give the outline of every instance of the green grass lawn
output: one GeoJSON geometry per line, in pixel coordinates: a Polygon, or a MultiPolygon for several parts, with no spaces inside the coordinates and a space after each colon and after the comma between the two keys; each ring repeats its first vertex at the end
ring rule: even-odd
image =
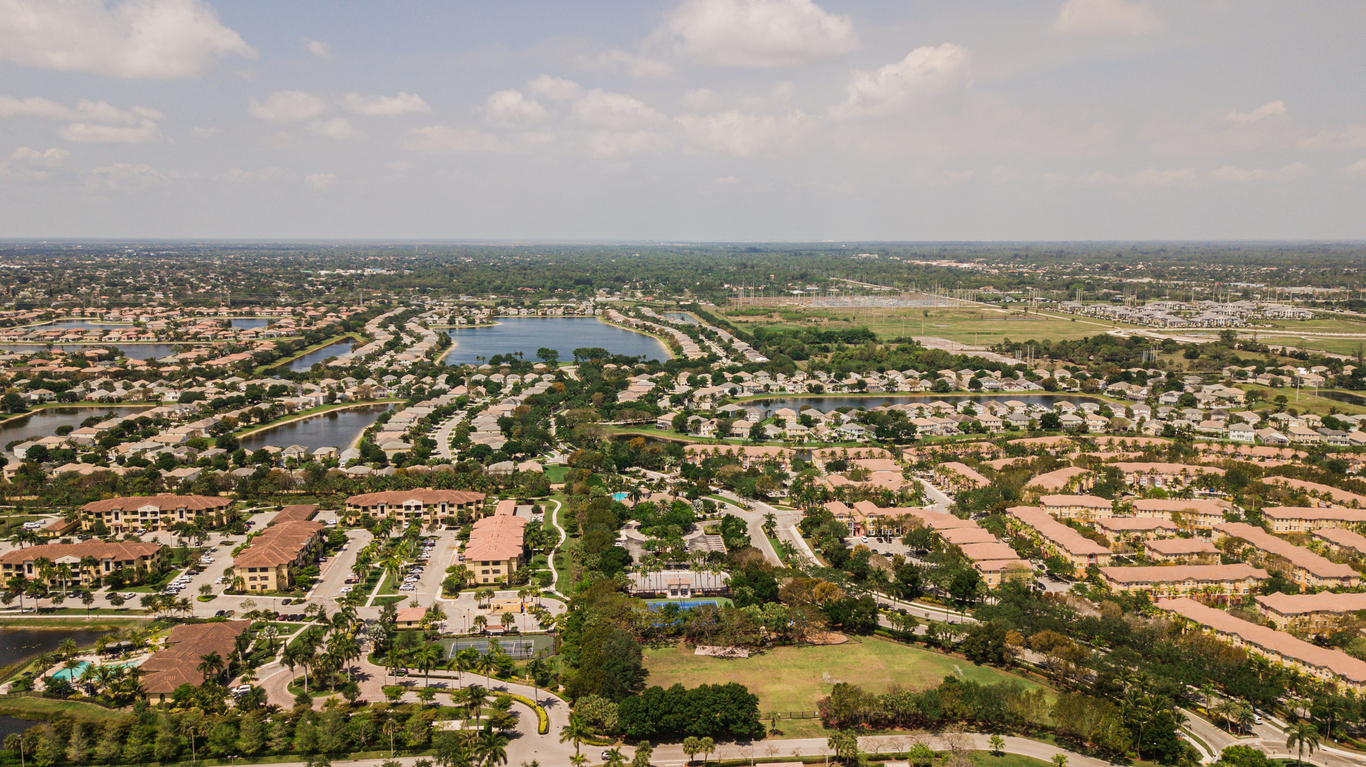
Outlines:
{"type": "Polygon", "coordinates": [[[389,596],[380,596],[375,598],[372,604],[375,607],[379,607],[388,604],[396,604],[409,599],[409,595],[393,595],[389,596]]]}
{"type": "Polygon", "coordinates": [[[84,702],[59,700],[37,697],[6,697],[0,704],[0,713],[22,719],[51,719],[63,715],[82,721],[106,721],[121,718],[124,712],[84,702]]]}
{"type": "Polygon", "coordinates": [[[563,483],[570,467],[562,465],[549,465],[545,467],[544,473],[548,480],[553,484],[563,483]]]}
{"type": "MultiPolygon", "coordinates": [[[[719,684],[736,681],[758,696],[761,713],[776,712],[815,711],[818,701],[829,694],[835,681],[854,683],[872,692],[883,693],[893,682],[905,688],[920,689],[936,685],[948,674],[985,684],[1014,680],[1030,690],[1041,685],[990,666],[977,666],[965,660],[877,638],[853,638],[845,645],[781,647],[744,659],[722,659],[696,655],[685,645],[645,650],[645,665],[650,673],[646,684],[667,687],[679,682],[690,688],[704,683],[719,684]]],[[[798,721],[782,721],[785,730],[798,721]]]]}
{"type": "Polygon", "coordinates": [[[1028,756],[1005,753],[998,755],[985,751],[972,751],[968,756],[970,761],[977,767],[1051,767],[1051,763],[1028,756]]]}

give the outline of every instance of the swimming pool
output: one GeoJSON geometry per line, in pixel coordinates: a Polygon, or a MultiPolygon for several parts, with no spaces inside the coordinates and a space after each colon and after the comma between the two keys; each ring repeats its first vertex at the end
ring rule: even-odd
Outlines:
{"type": "MultiPolygon", "coordinates": [[[[63,668],[51,674],[51,678],[58,679],[62,679],[72,682],[76,682],[87,667],[91,665],[89,662],[81,662],[76,668],[72,669],[63,668]]],[[[112,668],[121,668],[140,665],[142,659],[122,663],[102,664],[112,668]]]]}
{"type": "Polygon", "coordinates": [[[682,609],[690,609],[707,605],[714,606],[719,606],[715,600],[658,600],[646,603],[651,607],[657,609],[669,605],[675,605],[682,609]]]}
{"type": "Polygon", "coordinates": [[[624,502],[629,496],[629,494],[625,492],[618,492],[611,495],[614,500],[620,502],[624,502]]]}

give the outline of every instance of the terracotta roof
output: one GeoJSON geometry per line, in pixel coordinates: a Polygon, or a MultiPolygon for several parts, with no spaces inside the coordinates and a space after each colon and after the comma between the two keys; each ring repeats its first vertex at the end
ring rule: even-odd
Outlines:
{"type": "Polygon", "coordinates": [[[1147,583],[1172,583],[1188,581],[1194,581],[1206,583],[1216,583],[1249,579],[1261,580],[1268,577],[1267,571],[1253,567],[1245,562],[1225,565],[1194,565],[1111,567],[1101,568],[1101,572],[1107,579],[1126,584],[1147,583]]]}
{"type": "Polygon", "coordinates": [[[1153,540],[1146,542],[1145,547],[1156,553],[1171,556],[1202,554],[1217,554],[1218,550],[1209,539],[1201,538],[1171,538],[1153,540]]]}
{"type": "Polygon", "coordinates": [[[276,515],[270,524],[274,525],[290,521],[306,521],[311,519],[317,511],[317,506],[313,504],[301,504],[297,505],[288,505],[283,507],[276,515]]]}
{"type": "Polygon", "coordinates": [[[1111,464],[1125,473],[1154,472],[1161,474],[1178,474],[1185,473],[1191,476],[1204,473],[1213,474],[1223,476],[1224,470],[1220,468],[1209,466],[1159,462],[1119,462],[1111,464]]]}
{"type": "Polygon", "coordinates": [[[205,680],[196,667],[202,662],[202,657],[216,651],[227,663],[235,652],[235,637],[247,630],[251,621],[239,620],[175,626],[168,636],[168,647],[151,655],[140,667],[146,674],[142,681],[143,689],[150,694],[169,694],[183,684],[200,685],[205,680]]]}
{"type": "Polygon", "coordinates": [[[1356,532],[1342,528],[1321,528],[1313,532],[1314,536],[1336,546],[1362,554],[1366,554],[1366,537],[1356,532]]]}
{"type": "Polygon", "coordinates": [[[1095,520],[1092,524],[1097,528],[1111,533],[1126,532],[1139,532],[1161,530],[1177,532],[1180,528],[1168,519],[1141,517],[1110,517],[1095,520]]]}
{"type": "Polygon", "coordinates": [[[83,558],[91,555],[97,559],[113,559],[119,561],[125,561],[152,555],[164,547],[160,544],[139,541],[135,542],[120,541],[109,542],[92,540],[78,543],[53,543],[12,550],[0,556],[0,564],[19,564],[45,557],[55,562],[64,557],[83,558]]]}
{"type": "Polygon", "coordinates": [[[1101,555],[1111,553],[1104,546],[1083,536],[1076,530],[1059,522],[1046,512],[1036,507],[1019,506],[1007,509],[1007,513],[1036,531],[1050,542],[1075,556],[1101,555]]]}
{"type": "Polygon", "coordinates": [[[1283,615],[1294,615],[1320,612],[1335,613],[1357,612],[1366,609],[1366,593],[1335,593],[1326,591],[1312,594],[1293,594],[1275,593],[1257,596],[1256,600],[1260,606],[1283,615]]]}
{"type": "Polygon", "coordinates": [[[1339,503],[1355,503],[1366,507],[1366,497],[1337,488],[1318,483],[1283,477],[1270,477],[1263,482],[1272,482],[1309,493],[1321,493],[1327,495],[1339,503]]]}
{"type": "Polygon", "coordinates": [[[481,501],[485,498],[485,494],[465,491],[428,489],[415,489],[404,491],[385,491],[349,497],[345,503],[349,506],[371,506],[382,504],[393,506],[401,505],[408,501],[415,500],[427,505],[445,502],[449,504],[462,504],[481,501]]]}
{"type": "Polygon", "coordinates": [[[1047,490],[1061,490],[1074,478],[1080,475],[1087,474],[1089,470],[1079,467],[1067,467],[1038,475],[1027,483],[1027,487],[1035,487],[1047,490]]]}
{"type": "Polygon", "coordinates": [[[1243,523],[1225,523],[1215,527],[1216,531],[1244,541],[1260,551],[1282,557],[1294,565],[1319,578],[1359,578],[1358,573],[1348,565],[1334,563],[1306,548],[1294,545],[1285,540],[1271,535],[1261,528],[1243,523]]]}
{"type": "Polygon", "coordinates": [[[998,542],[963,544],[959,547],[968,558],[974,562],[998,560],[1019,560],[1019,554],[1006,544],[998,542]]]}
{"type": "Polygon", "coordinates": [[[1087,495],[1045,495],[1038,500],[1042,506],[1081,506],[1085,507],[1110,509],[1113,505],[1111,501],[1103,498],[1087,495]]]}
{"type": "Polygon", "coordinates": [[[1366,521],[1366,509],[1359,509],[1335,507],[1293,507],[1278,506],[1262,508],[1262,513],[1265,517],[1276,520],[1287,520],[1340,521],[1357,523],[1366,521]]]}
{"type": "Polygon", "coordinates": [[[1135,511],[1170,513],[1193,512],[1204,514],[1222,515],[1228,508],[1228,504],[1222,501],[1202,499],[1137,499],[1132,502],[1132,506],[1135,511]]]}
{"type": "Polygon", "coordinates": [[[949,544],[962,546],[966,544],[999,542],[997,538],[986,530],[979,527],[949,528],[938,533],[949,544]]]}
{"type": "Polygon", "coordinates": [[[120,497],[91,502],[81,508],[88,512],[102,512],[135,509],[151,506],[161,509],[183,509],[200,510],[225,508],[233,503],[232,499],[228,498],[193,495],[160,494],[151,496],[120,497]]]}
{"type": "Polygon", "coordinates": [[[1244,642],[1271,655],[1287,658],[1345,679],[1354,684],[1366,683],[1366,663],[1340,651],[1319,647],[1286,633],[1238,619],[1225,612],[1209,607],[1187,598],[1160,601],[1157,606],[1221,633],[1238,637],[1244,642]]]}
{"type": "Polygon", "coordinates": [[[287,521],[283,523],[270,525],[263,533],[253,538],[247,548],[234,558],[234,567],[273,567],[295,561],[301,552],[314,535],[325,527],[323,524],[310,521],[287,521]]]}
{"type": "Polygon", "coordinates": [[[519,517],[507,515],[497,515],[483,518],[475,522],[464,553],[467,561],[504,561],[520,557],[524,546],[523,539],[524,530],[527,520],[519,517]]]}

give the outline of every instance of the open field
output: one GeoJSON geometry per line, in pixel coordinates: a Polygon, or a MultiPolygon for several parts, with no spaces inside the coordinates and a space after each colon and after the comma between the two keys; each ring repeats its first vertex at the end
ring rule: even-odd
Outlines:
{"type": "Polygon", "coordinates": [[[865,310],[801,309],[786,307],[766,315],[751,315],[718,313],[739,327],[814,327],[834,329],[848,329],[866,326],[881,338],[886,339],[901,336],[934,336],[969,345],[991,346],[1006,338],[1014,340],[1046,339],[1053,340],[1076,339],[1105,332],[1117,324],[1096,319],[1046,314],[1026,314],[973,307],[884,310],[865,310]]]}
{"type": "MultiPolygon", "coordinates": [[[[852,638],[846,645],[781,647],[744,659],[723,659],[696,655],[685,645],[646,649],[645,664],[650,673],[646,684],[667,687],[679,682],[690,688],[703,683],[720,684],[736,681],[758,696],[761,713],[815,711],[818,700],[829,694],[835,681],[851,682],[871,691],[882,693],[892,684],[918,689],[936,685],[948,674],[985,684],[1013,680],[1030,689],[1039,684],[989,666],[977,666],[965,660],[878,638],[852,638]]],[[[804,720],[783,720],[785,730],[804,720]]]]}

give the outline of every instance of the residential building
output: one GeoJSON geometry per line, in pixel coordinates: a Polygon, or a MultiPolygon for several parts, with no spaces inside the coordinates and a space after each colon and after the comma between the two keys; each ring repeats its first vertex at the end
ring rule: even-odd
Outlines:
{"type": "Polygon", "coordinates": [[[378,519],[389,518],[404,526],[416,524],[431,527],[437,525],[445,518],[471,514],[482,508],[485,498],[483,493],[465,491],[426,489],[414,489],[403,491],[387,491],[358,495],[348,498],[345,505],[348,519],[352,520],[367,514],[378,519]]]}
{"type": "Polygon", "coordinates": [[[1076,530],[1058,521],[1044,510],[1034,507],[1016,506],[1006,510],[1007,522],[1019,532],[1035,540],[1046,553],[1064,559],[1080,572],[1091,565],[1106,566],[1110,563],[1111,552],[1102,545],[1083,536],[1076,530]]]}
{"type": "Polygon", "coordinates": [[[1232,645],[1267,658],[1276,663],[1304,673],[1342,691],[1366,692],[1366,663],[1340,651],[1321,647],[1299,639],[1287,633],[1239,619],[1226,612],[1203,605],[1193,600],[1184,598],[1161,601],[1157,606],[1190,624],[1200,627],[1232,645]]]}
{"type": "Polygon", "coordinates": [[[1366,537],[1354,531],[1342,528],[1323,528],[1313,532],[1313,537],[1325,543],[1332,548],[1351,556],[1366,556],[1366,537]]]}
{"type": "Polygon", "coordinates": [[[1327,634],[1336,631],[1350,618],[1356,618],[1359,613],[1366,610],[1366,593],[1337,593],[1325,591],[1311,594],[1285,594],[1279,592],[1256,596],[1259,612],[1279,629],[1316,634],[1327,634]]]}
{"type": "Polygon", "coordinates": [[[99,539],[75,543],[53,543],[14,549],[0,556],[0,576],[5,581],[17,576],[30,580],[41,579],[50,587],[96,586],[105,578],[118,571],[124,571],[127,581],[141,582],[150,573],[162,570],[165,548],[162,544],[137,541],[104,542],[99,539]],[[45,574],[39,560],[51,561],[53,570],[45,574]],[[70,577],[63,578],[60,571],[64,566],[70,577]]]}
{"type": "Polygon", "coordinates": [[[1224,565],[1169,565],[1101,568],[1101,575],[1109,588],[1117,592],[1145,592],[1160,596],[1188,595],[1197,594],[1210,598],[1227,598],[1248,595],[1267,575],[1267,571],[1242,563],[1224,565]]]}
{"type": "Polygon", "coordinates": [[[234,558],[234,580],[241,578],[240,586],[246,591],[272,592],[285,591],[294,586],[296,570],[315,561],[322,551],[326,536],[325,525],[312,521],[288,519],[283,522],[272,523],[266,530],[250,539],[246,548],[234,558]]]}
{"type": "Polygon", "coordinates": [[[169,531],[179,524],[190,524],[206,529],[219,527],[236,519],[236,512],[232,510],[233,499],[212,496],[163,494],[152,496],[121,497],[91,502],[82,507],[82,530],[91,531],[100,523],[114,535],[142,530],[151,531],[169,531]]]}
{"type": "Polygon", "coordinates": [[[1039,498],[1039,506],[1045,511],[1060,519],[1092,519],[1113,516],[1113,504],[1110,500],[1088,495],[1044,495],[1039,498]]]}
{"type": "Polygon", "coordinates": [[[471,581],[482,585],[500,582],[512,575],[520,565],[524,550],[524,528],[528,520],[500,508],[505,513],[498,513],[475,522],[469,539],[464,550],[465,564],[471,573],[471,581]]]}
{"type": "Polygon", "coordinates": [[[1359,526],[1366,522],[1366,509],[1330,506],[1312,507],[1289,507],[1280,506],[1262,508],[1262,514],[1275,533],[1309,532],[1326,528],[1347,528],[1359,526]]]}
{"type": "Polygon", "coordinates": [[[1229,537],[1237,540],[1244,557],[1254,561],[1267,569],[1281,572],[1289,579],[1303,587],[1351,587],[1359,584],[1360,578],[1357,572],[1348,565],[1334,563],[1307,548],[1301,547],[1267,533],[1262,528],[1242,523],[1225,523],[1215,527],[1216,539],[1229,537]]]}
{"type": "Polygon", "coordinates": [[[1201,564],[1216,564],[1219,558],[1219,551],[1208,538],[1166,538],[1147,541],[1144,545],[1144,552],[1151,561],[1163,563],[1191,562],[1201,564]]]}
{"type": "Polygon", "coordinates": [[[1210,529],[1224,522],[1225,514],[1232,509],[1226,501],[1197,499],[1137,499],[1131,504],[1135,517],[1168,520],[1185,529],[1210,529]]]}
{"type": "Polygon", "coordinates": [[[195,688],[204,684],[204,677],[199,668],[205,655],[215,653],[229,665],[236,656],[237,637],[247,631],[252,621],[238,620],[224,622],[181,625],[172,628],[167,639],[167,647],[151,655],[139,667],[144,675],[141,682],[146,698],[151,702],[162,703],[184,684],[195,688]]]}

